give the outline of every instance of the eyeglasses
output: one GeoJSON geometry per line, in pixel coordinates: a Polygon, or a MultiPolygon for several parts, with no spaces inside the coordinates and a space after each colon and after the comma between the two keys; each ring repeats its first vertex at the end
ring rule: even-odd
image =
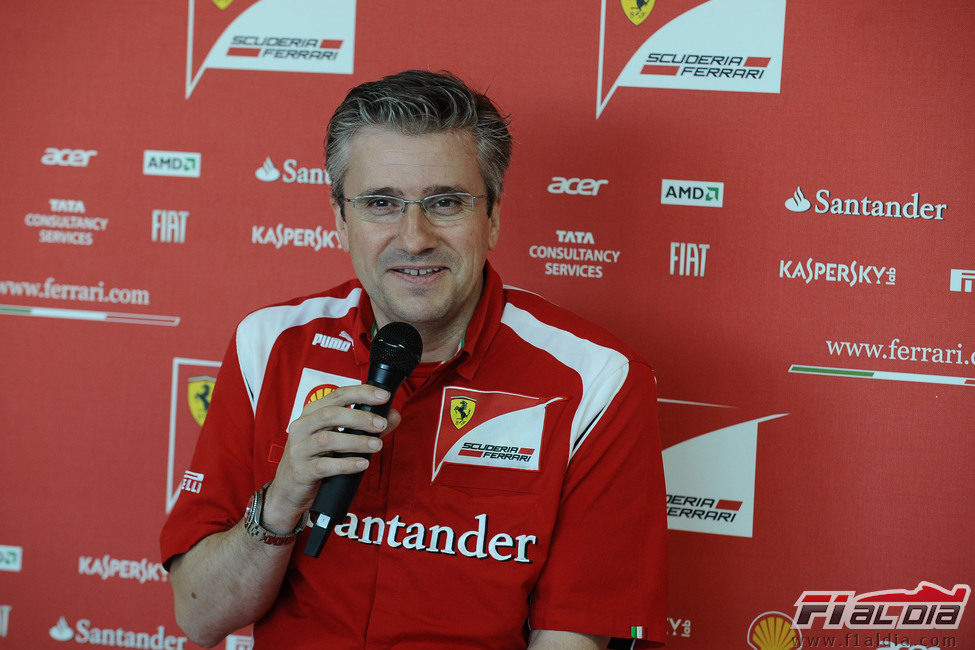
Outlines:
{"type": "Polygon", "coordinates": [[[382,224],[396,223],[405,213],[408,204],[418,204],[433,224],[442,225],[457,222],[473,214],[477,199],[483,199],[486,195],[474,195],[463,192],[455,192],[431,195],[419,200],[409,200],[399,197],[383,195],[364,195],[343,199],[351,204],[356,217],[365,221],[382,224]]]}

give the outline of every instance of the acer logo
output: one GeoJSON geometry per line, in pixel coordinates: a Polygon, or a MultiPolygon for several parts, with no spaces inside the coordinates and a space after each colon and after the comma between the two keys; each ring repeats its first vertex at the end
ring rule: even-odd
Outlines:
{"type": "Polygon", "coordinates": [[[99,153],[95,150],[46,148],[44,154],[41,159],[42,164],[49,165],[71,166],[78,167],[87,167],[91,158],[99,153]]]}
{"type": "Polygon", "coordinates": [[[561,194],[596,196],[601,186],[608,183],[608,180],[583,179],[577,178],[553,177],[551,182],[547,189],[548,193],[561,194]]]}

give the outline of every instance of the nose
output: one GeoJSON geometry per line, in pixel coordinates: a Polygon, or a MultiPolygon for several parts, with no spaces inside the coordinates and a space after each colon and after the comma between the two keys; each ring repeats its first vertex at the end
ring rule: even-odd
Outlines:
{"type": "Polygon", "coordinates": [[[429,220],[420,205],[414,204],[408,204],[404,213],[399,222],[398,238],[402,249],[411,254],[419,254],[436,246],[438,239],[433,225],[429,220]]]}

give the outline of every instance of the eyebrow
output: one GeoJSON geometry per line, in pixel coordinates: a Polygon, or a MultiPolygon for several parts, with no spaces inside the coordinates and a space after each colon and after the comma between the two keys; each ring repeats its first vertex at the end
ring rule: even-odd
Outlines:
{"type": "MultiPolygon", "coordinates": [[[[422,198],[433,195],[451,193],[472,193],[460,186],[452,185],[437,185],[421,188],[422,198]]],[[[377,187],[369,188],[358,194],[359,196],[370,195],[383,195],[397,197],[404,197],[405,193],[401,189],[388,186],[377,187]]]]}

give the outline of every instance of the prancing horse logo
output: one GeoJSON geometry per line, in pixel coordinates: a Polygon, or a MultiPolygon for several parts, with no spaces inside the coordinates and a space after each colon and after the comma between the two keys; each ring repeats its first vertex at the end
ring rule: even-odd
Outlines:
{"type": "Polygon", "coordinates": [[[450,417],[452,422],[457,429],[463,428],[470,420],[474,413],[476,405],[476,401],[468,397],[460,396],[451,399],[450,406],[450,417]]]}
{"type": "Polygon", "coordinates": [[[644,21],[653,8],[656,0],[621,0],[622,7],[625,14],[634,25],[638,25],[644,21]]]}

